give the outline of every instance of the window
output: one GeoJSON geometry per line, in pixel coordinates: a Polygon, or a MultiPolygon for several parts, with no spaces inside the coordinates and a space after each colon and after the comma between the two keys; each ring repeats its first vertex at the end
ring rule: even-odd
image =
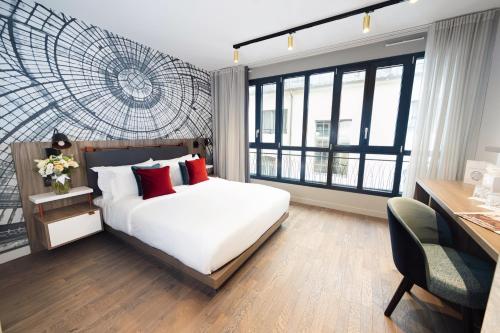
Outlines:
{"type": "Polygon", "coordinates": [[[262,123],[261,127],[262,133],[264,136],[265,134],[274,135],[275,131],[275,110],[263,110],[262,113],[262,123]]]}
{"type": "Polygon", "coordinates": [[[260,112],[261,110],[260,118],[261,122],[260,127],[260,141],[262,142],[275,143],[275,138],[276,102],[277,90],[276,92],[277,83],[269,83],[261,86],[261,95],[260,112]]]}
{"type": "Polygon", "coordinates": [[[369,146],[393,146],[396,132],[397,122],[397,118],[399,110],[400,99],[403,70],[403,65],[396,65],[398,66],[382,67],[377,68],[376,72],[374,98],[373,99],[369,132],[369,146]]]}
{"type": "Polygon", "coordinates": [[[254,80],[249,83],[249,117],[250,173],[252,177],[325,188],[389,196],[399,195],[405,180],[411,153],[412,139],[419,102],[424,61],[423,54],[414,54],[366,62],[254,80]]]}
{"type": "Polygon", "coordinates": [[[359,141],[359,137],[363,107],[363,100],[366,70],[343,73],[342,79],[342,88],[340,104],[338,127],[337,142],[338,145],[358,145],[359,141]]]}
{"type": "Polygon", "coordinates": [[[328,120],[316,120],[315,123],[315,135],[314,139],[316,148],[317,147],[326,147],[329,145],[330,127],[330,121],[328,120]]]}
{"type": "Polygon", "coordinates": [[[256,109],[256,87],[254,86],[249,86],[249,93],[248,114],[248,125],[250,130],[249,131],[249,142],[251,143],[255,142],[255,131],[256,109]]]}
{"type": "MultiPolygon", "coordinates": [[[[323,123],[329,123],[332,110],[332,105],[333,87],[334,73],[314,74],[310,76],[308,107],[307,136],[306,142],[308,147],[328,147],[329,140],[318,139],[318,135],[316,130],[318,122],[323,123]]],[[[324,127],[328,132],[321,136],[328,138],[330,129],[328,125],[328,128],[324,127]]]]}
{"type": "Polygon", "coordinates": [[[304,103],[305,79],[304,75],[298,77],[288,78],[283,80],[283,105],[282,128],[281,142],[283,146],[293,146],[297,147],[302,145],[302,131],[304,103]]]}

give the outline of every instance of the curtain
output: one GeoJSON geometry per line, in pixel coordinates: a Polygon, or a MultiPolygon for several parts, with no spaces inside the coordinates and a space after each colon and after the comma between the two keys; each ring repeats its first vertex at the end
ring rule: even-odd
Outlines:
{"type": "Polygon", "coordinates": [[[498,10],[491,10],[437,22],[431,25],[427,39],[421,101],[419,106],[411,159],[406,179],[405,196],[413,196],[416,178],[424,178],[446,180],[457,180],[463,177],[466,160],[474,158],[477,147],[494,42],[498,19],[498,10]]]}
{"type": "Polygon", "coordinates": [[[217,176],[230,180],[243,182],[248,181],[248,172],[247,115],[248,69],[242,66],[238,66],[215,71],[211,73],[212,106],[213,112],[214,146],[214,171],[217,176]]]}

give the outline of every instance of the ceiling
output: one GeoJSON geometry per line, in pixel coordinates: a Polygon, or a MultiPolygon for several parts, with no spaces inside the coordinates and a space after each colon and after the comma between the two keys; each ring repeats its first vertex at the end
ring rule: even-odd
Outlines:
{"type": "MultiPolygon", "coordinates": [[[[37,0],[43,5],[134,40],[205,69],[212,70],[232,66],[232,45],[249,39],[379,2],[383,0],[211,0],[84,0],[37,0]]],[[[288,51],[286,45],[286,36],[240,48],[240,64],[255,66],[271,61],[277,61],[307,55],[313,51],[320,52],[339,45],[344,45],[350,41],[376,39],[387,34],[422,26],[442,19],[491,8],[500,7],[500,0],[420,0],[415,4],[403,3],[376,11],[372,15],[372,28],[370,34],[362,34],[361,29],[362,19],[361,15],[298,32],[295,37],[295,47],[293,51],[288,51]]]]}

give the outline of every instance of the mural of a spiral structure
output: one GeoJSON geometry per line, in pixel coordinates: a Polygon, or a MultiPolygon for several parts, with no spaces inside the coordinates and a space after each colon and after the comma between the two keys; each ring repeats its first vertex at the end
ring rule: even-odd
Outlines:
{"type": "Polygon", "coordinates": [[[13,0],[0,0],[0,253],[27,244],[26,235],[13,163],[8,144],[17,141],[49,141],[54,128],[69,135],[74,140],[99,140],[157,138],[178,138],[211,137],[211,105],[209,73],[172,57],[99,28],[53,11],[39,4],[13,0]]]}

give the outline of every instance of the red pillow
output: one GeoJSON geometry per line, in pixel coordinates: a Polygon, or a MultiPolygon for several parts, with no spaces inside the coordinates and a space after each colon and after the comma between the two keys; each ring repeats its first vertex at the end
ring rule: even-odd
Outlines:
{"type": "Polygon", "coordinates": [[[143,192],[143,200],[149,199],[155,197],[169,194],[176,193],[173,188],[171,180],[169,171],[170,167],[166,165],[165,167],[154,169],[140,169],[136,170],[136,174],[139,175],[143,192]]]}
{"type": "Polygon", "coordinates": [[[206,168],[205,158],[201,158],[199,159],[191,160],[187,160],[185,163],[188,171],[189,177],[189,185],[193,185],[204,181],[209,180],[206,168]]]}

